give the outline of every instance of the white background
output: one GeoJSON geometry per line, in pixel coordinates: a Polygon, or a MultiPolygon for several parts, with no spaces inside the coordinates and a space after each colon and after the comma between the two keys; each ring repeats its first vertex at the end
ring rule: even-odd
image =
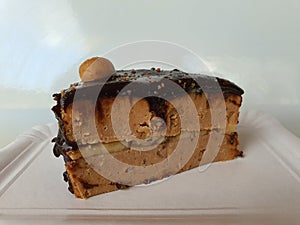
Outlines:
{"type": "Polygon", "coordinates": [[[24,1],[0,0],[0,7],[0,133],[0,148],[14,140],[17,135],[37,124],[52,123],[56,121],[49,108],[54,104],[51,95],[79,80],[77,72],[79,64],[86,58],[96,55],[102,55],[114,47],[131,42],[143,40],[160,40],[174,42],[189,48],[199,55],[216,73],[237,83],[245,90],[243,110],[262,110],[273,114],[281,123],[295,134],[300,136],[300,8],[300,0],[252,0],[203,1],[189,0],[152,0],[70,1],[45,1],[32,0],[24,1]]]}

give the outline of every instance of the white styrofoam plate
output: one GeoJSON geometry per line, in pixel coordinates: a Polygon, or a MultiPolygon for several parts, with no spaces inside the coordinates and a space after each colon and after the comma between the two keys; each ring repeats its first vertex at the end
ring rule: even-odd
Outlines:
{"type": "Polygon", "coordinates": [[[193,169],[156,184],[142,187],[136,187],[100,195],[86,200],[77,199],[67,191],[67,185],[62,179],[62,174],[64,170],[63,160],[55,158],[52,153],[53,144],[49,141],[56,135],[57,126],[53,124],[35,127],[29,132],[18,137],[16,141],[0,151],[0,224],[34,224],[34,220],[41,224],[52,224],[56,221],[65,224],[82,224],[84,220],[92,224],[96,223],[129,224],[140,219],[139,224],[148,224],[150,219],[162,224],[173,223],[196,224],[200,221],[210,224],[244,224],[255,219],[268,223],[277,224],[285,221],[289,224],[297,223],[300,219],[300,156],[300,139],[294,136],[269,115],[259,112],[247,112],[242,112],[238,129],[241,143],[240,148],[245,152],[245,157],[226,162],[214,163],[204,171],[193,169]]]}

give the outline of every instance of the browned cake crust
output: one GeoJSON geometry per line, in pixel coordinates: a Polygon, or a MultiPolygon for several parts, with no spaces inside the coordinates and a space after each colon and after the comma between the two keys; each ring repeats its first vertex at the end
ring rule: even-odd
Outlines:
{"type": "MultiPolygon", "coordinates": [[[[95,81],[75,84],[60,93],[53,95],[58,104],[52,108],[59,122],[59,130],[58,135],[55,139],[54,153],[57,157],[63,154],[65,162],[66,172],[63,177],[69,182],[69,190],[74,193],[76,197],[87,198],[95,195],[129,187],[130,183],[125,185],[105,178],[94,170],[87,161],[96,161],[99,156],[109,153],[102,150],[103,145],[113,157],[129,165],[146,166],[152,165],[166,159],[176,147],[179,138],[182,134],[187,141],[195,136],[199,137],[194,153],[186,164],[178,168],[177,173],[198,167],[206,148],[211,132],[224,133],[224,139],[216,156],[213,161],[221,161],[230,160],[243,154],[237,149],[238,143],[238,137],[235,126],[238,122],[239,110],[242,100],[243,90],[227,80],[199,75],[197,77],[201,87],[188,74],[177,70],[169,71],[139,70],[137,71],[118,71],[102,86],[102,90],[95,99],[89,95],[99,88],[100,81],[95,81]],[[157,87],[163,87],[158,78],[162,77],[178,84],[188,94],[172,96],[172,102],[180,104],[190,98],[196,108],[201,130],[185,129],[181,126],[180,116],[173,104],[162,98],[165,96],[153,96],[157,87]],[[131,109],[129,116],[129,122],[130,130],[123,128],[120,122],[121,136],[115,134],[111,121],[113,104],[117,104],[120,108],[130,104],[133,100],[142,94],[133,89],[129,94],[116,98],[117,94],[132,81],[149,84],[149,96],[137,102],[131,109]],[[138,151],[133,148],[131,137],[134,136],[140,139],[147,139],[153,134],[150,125],[152,119],[157,117],[164,119],[166,126],[166,131],[163,142],[149,151],[138,151]],[[211,119],[211,108],[208,101],[208,96],[217,106],[225,101],[226,125],[225,130],[219,129],[218,124],[213,126],[211,119]],[[209,86],[212,80],[216,81],[221,88],[219,92],[209,86]],[[95,120],[87,119],[91,112],[95,112],[95,120]],[[96,125],[97,133],[90,133],[91,127],[96,125]],[[120,141],[125,141],[127,145],[123,145],[120,141]],[[72,106],[76,100],[76,107],[72,106]],[[96,100],[96,104],[92,103],[96,100]],[[204,94],[203,85],[205,89],[204,94]]],[[[162,175],[156,176],[155,174],[143,181],[144,184],[175,174],[167,171],[162,175]]],[[[187,143],[186,148],[190,149],[187,143]]]]}

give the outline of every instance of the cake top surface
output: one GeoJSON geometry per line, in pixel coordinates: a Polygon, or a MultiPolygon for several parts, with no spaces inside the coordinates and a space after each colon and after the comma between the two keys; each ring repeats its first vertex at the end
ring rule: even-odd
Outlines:
{"type": "Polygon", "coordinates": [[[62,91],[61,96],[62,103],[67,104],[72,101],[76,92],[77,98],[89,98],[89,96],[95,93],[100,97],[114,97],[118,95],[145,96],[145,95],[152,96],[163,97],[167,94],[176,97],[178,96],[177,87],[186,93],[190,93],[192,92],[201,94],[203,93],[218,93],[223,92],[224,95],[232,94],[241,95],[245,92],[239,87],[230,81],[216,77],[199,74],[193,74],[184,72],[176,69],[172,70],[163,70],[152,68],[153,69],[123,70],[119,70],[117,71],[107,79],[98,79],[90,81],[71,84],[69,88],[62,91]],[[127,88],[126,92],[120,93],[128,84],[131,84],[130,89],[127,88]],[[170,85],[170,81],[175,85],[170,85]]]}

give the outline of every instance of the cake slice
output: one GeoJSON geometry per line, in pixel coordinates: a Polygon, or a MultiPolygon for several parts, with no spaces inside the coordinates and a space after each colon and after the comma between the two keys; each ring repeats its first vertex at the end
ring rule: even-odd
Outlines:
{"type": "Polygon", "coordinates": [[[69,190],[79,198],[87,198],[92,196],[125,188],[138,184],[147,183],[197,167],[203,163],[230,160],[242,155],[242,152],[237,149],[239,143],[236,130],[242,98],[243,90],[234,84],[224,79],[197,74],[190,74],[177,70],[165,71],[158,69],[143,70],[124,70],[116,71],[106,81],[102,79],[86,80],[72,85],[58,94],[54,94],[54,98],[57,103],[52,109],[58,121],[59,129],[55,142],[54,151],[55,156],[63,155],[66,171],[63,178],[69,183],[69,190]],[[213,146],[214,142],[218,147],[211,150],[209,146],[213,146]],[[173,86],[167,82],[173,82],[173,86]]]}

